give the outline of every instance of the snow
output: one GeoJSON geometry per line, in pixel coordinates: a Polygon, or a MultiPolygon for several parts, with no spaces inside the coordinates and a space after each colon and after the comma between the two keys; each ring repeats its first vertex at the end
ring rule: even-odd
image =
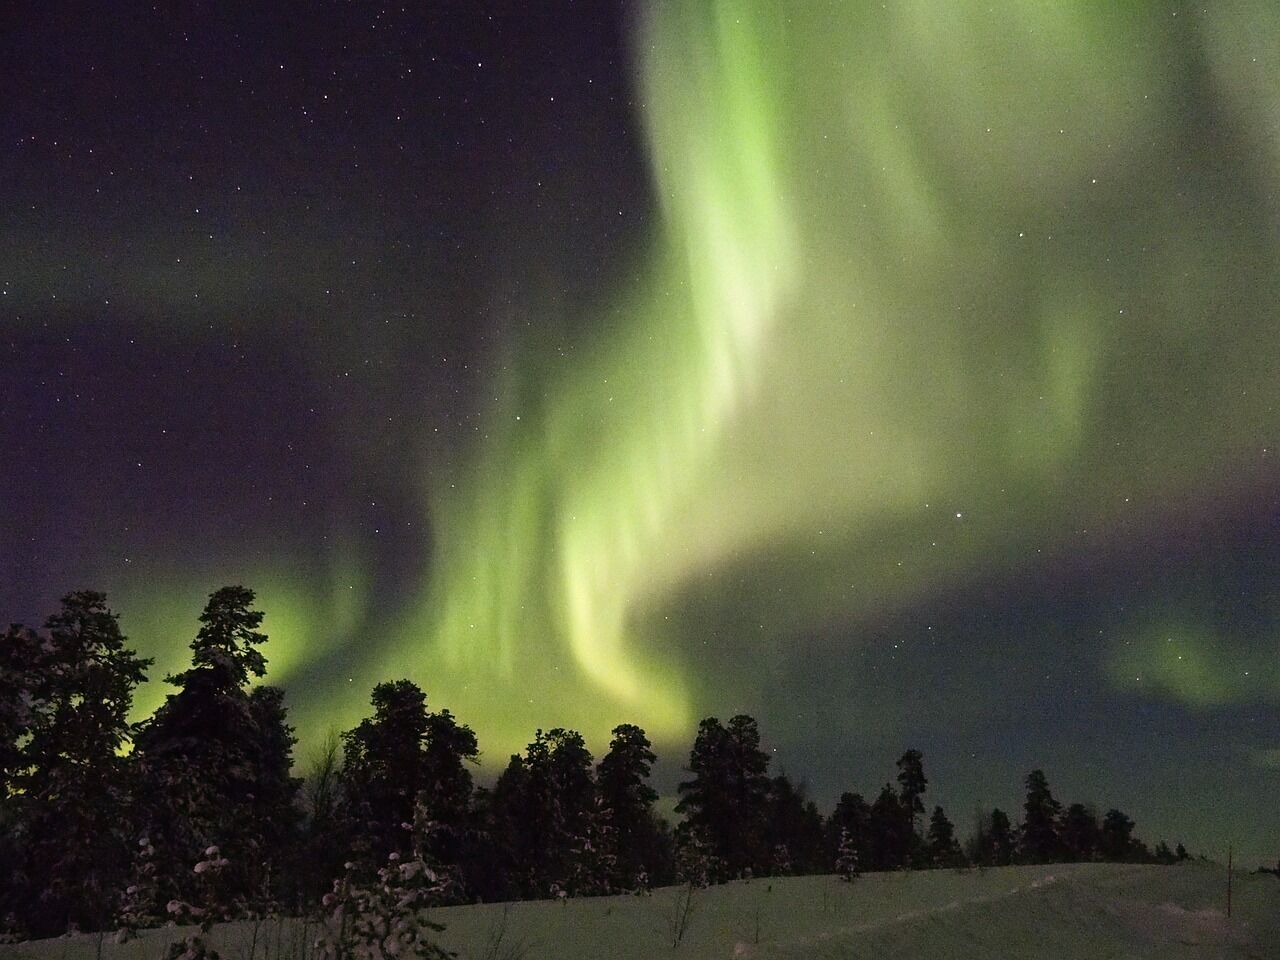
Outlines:
{"type": "MultiPolygon", "coordinates": [[[[440,940],[463,960],[612,960],[762,958],[1055,958],[1280,958],[1280,883],[1275,876],[1250,874],[1235,877],[1232,920],[1224,916],[1226,870],[1213,864],[1191,863],[1173,866],[1071,865],[865,875],[849,884],[834,876],[760,879],[695,891],[687,933],[673,950],[672,933],[681,891],[670,887],[643,897],[594,898],[453,907],[433,911],[433,919],[448,925],[440,940]]],[[[299,923],[259,926],[254,947],[253,925],[242,923],[217,927],[208,939],[226,960],[302,960],[303,932],[299,923]]],[[[98,937],[80,936],[0,948],[0,960],[97,960],[98,937]]],[[[101,960],[156,960],[164,944],[183,935],[183,928],[146,931],[140,939],[121,945],[103,943],[101,960]]]]}

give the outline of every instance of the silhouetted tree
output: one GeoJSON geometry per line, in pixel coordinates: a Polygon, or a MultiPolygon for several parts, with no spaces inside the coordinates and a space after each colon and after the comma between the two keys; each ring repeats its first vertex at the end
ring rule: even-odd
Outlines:
{"type": "Polygon", "coordinates": [[[630,724],[623,724],[614,728],[609,749],[597,767],[597,781],[602,809],[606,811],[613,831],[616,863],[613,885],[619,889],[634,889],[648,884],[655,871],[659,842],[657,838],[658,828],[653,808],[657,795],[648,782],[652,765],[656,759],[648,739],[640,727],[630,724]]]}
{"type": "Polygon", "coordinates": [[[1190,856],[1183,843],[1179,842],[1176,847],[1175,853],[1176,859],[1180,862],[1190,859],[1190,856]]]}
{"type": "Polygon", "coordinates": [[[782,874],[790,873],[802,875],[815,873],[829,868],[830,861],[825,851],[825,835],[823,819],[815,804],[807,798],[805,786],[796,786],[783,774],[771,780],[766,823],[766,840],[774,854],[774,872],[782,874]]]}
{"type": "Polygon", "coordinates": [[[954,827],[941,806],[935,806],[930,821],[926,847],[929,864],[935,867],[956,867],[965,865],[966,859],[955,836],[954,827]]]}
{"type": "Polygon", "coordinates": [[[910,819],[903,809],[899,795],[890,784],[886,783],[871,807],[869,822],[871,865],[873,870],[892,870],[908,866],[911,847],[910,819]]]}
{"type": "Polygon", "coordinates": [[[1007,814],[999,808],[993,808],[990,817],[989,841],[992,858],[992,865],[1010,865],[1013,861],[1017,845],[1017,839],[1011,822],[1007,814]]]}
{"type": "Polygon", "coordinates": [[[313,756],[303,782],[302,793],[306,823],[301,855],[306,868],[299,870],[300,894],[306,907],[315,907],[325,893],[331,890],[333,880],[344,873],[344,864],[349,858],[350,837],[347,831],[348,824],[343,815],[340,756],[341,740],[336,730],[330,730],[317,753],[313,756]]]}
{"type": "Polygon", "coordinates": [[[596,811],[596,795],[591,756],[580,733],[558,728],[545,732],[539,730],[523,756],[514,755],[493,791],[494,818],[506,850],[513,885],[525,895],[546,896],[558,890],[571,891],[574,878],[584,870],[580,859],[589,852],[593,858],[597,850],[585,848],[594,832],[593,817],[596,811]]]}
{"type": "Polygon", "coordinates": [[[1103,859],[1114,862],[1122,862],[1134,859],[1137,852],[1133,836],[1134,822],[1121,811],[1113,808],[1105,814],[1101,830],[1100,843],[1100,851],[1103,859]]]}
{"type": "Polygon", "coordinates": [[[745,715],[732,717],[726,729],[716,718],[703,719],[691,753],[688,770],[694,778],[679,785],[680,800],[675,809],[686,816],[686,829],[697,829],[710,849],[711,857],[724,863],[732,877],[746,871],[761,872],[767,869],[772,858],[765,835],[765,821],[769,791],[768,758],[759,747],[759,734],[755,720],[745,715]]]}
{"type": "Polygon", "coordinates": [[[1033,863],[1048,863],[1060,859],[1062,851],[1057,825],[1061,805],[1052,795],[1046,778],[1042,770],[1033,770],[1026,778],[1026,800],[1024,804],[1024,818],[1021,830],[1019,855],[1023,861],[1033,863]]]}
{"type": "Polygon", "coordinates": [[[860,794],[847,792],[842,794],[828,823],[830,846],[835,852],[836,857],[840,857],[840,849],[847,839],[855,852],[860,869],[868,868],[872,862],[870,838],[870,823],[871,809],[860,794]]]}
{"type": "Polygon", "coordinates": [[[0,638],[0,804],[4,803],[16,790],[14,779],[19,772],[23,759],[20,744],[29,736],[36,721],[49,706],[45,697],[54,651],[48,639],[21,625],[14,624],[0,638]]]}
{"type": "Polygon", "coordinates": [[[912,831],[916,830],[916,818],[923,815],[925,810],[922,799],[927,787],[928,782],[923,769],[923,755],[919,750],[909,749],[897,760],[899,795],[903,809],[909,818],[912,831]]]}
{"type": "Polygon", "coordinates": [[[143,786],[136,817],[140,829],[153,844],[156,888],[160,898],[194,901],[200,893],[190,867],[207,847],[216,846],[229,865],[218,872],[223,896],[239,912],[262,910],[285,891],[286,870],[296,842],[298,780],[289,775],[295,738],[287,722],[282,691],[268,686],[247,690],[250,679],[265,675],[266,661],[259,648],[267,639],[259,630],[264,613],[253,609],[254,592],[242,586],[228,586],[213,593],[199,619],[202,625],[192,643],[192,667],[166,680],[178,688],[139,730],[135,753],[143,786]]]}
{"type": "Polygon", "coordinates": [[[1062,817],[1060,833],[1064,855],[1069,859],[1075,861],[1091,861],[1097,854],[1100,838],[1100,829],[1096,814],[1083,804],[1075,803],[1068,807],[1062,817]]]}
{"type": "Polygon", "coordinates": [[[352,825],[355,852],[369,870],[395,852],[407,855],[411,838],[402,826],[413,821],[419,803],[425,806],[431,830],[419,843],[435,862],[457,869],[465,857],[473,779],[467,766],[478,758],[478,742],[469,727],[459,724],[449,711],[429,712],[425,693],[409,679],[377,684],[370,696],[374,714],[342,735],[344,760],[340,779],[347,819],[352,825]]]}
{"type": "Polygon", "coordinates": [[[127,719],[134,691],[151,661],[139,658],[129,649],[103,593],[82,590],[63,597],[60,611],[47,620],[45,637],[13,629],[6,637],[5,683],[20,699],[3,707],[5,721],[23,740],[4,744],[8,769],[6,775],[18,855],[5,872],[16,883],[15,898],[29,933],[46,935],[60,933],[72,925],[87,929],[102,929],[109,922],[131,861],[132,845],[128,829],[129,771],[121,750],[134,731],[127,719]],[[32,655],[37,674],[22,680],[13,659],[24,654],[32,655]]]}

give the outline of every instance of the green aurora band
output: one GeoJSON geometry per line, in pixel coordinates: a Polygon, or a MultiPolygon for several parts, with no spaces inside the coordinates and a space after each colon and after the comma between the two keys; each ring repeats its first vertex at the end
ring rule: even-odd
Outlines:
{"type": "MultiPolygon", "coordinates": [[[[411,612],[377,628],[389,638],[344,691],[292,691],[303,733],[355,721],[375,680],[408,674],[478,731],[491,759],[528,741],[536,726],[576,726],[598,745],[616,722],[640,722],[660,743],[684,740],[707,705],[752,702],[786,645],[761,643],[895,609],[943,586],[1043,562],[1124,531],[1156,528],[1170,506],[1246,495],[1265,481],[1279,402],[1280,204],[1280,7],[1231,1],[1200,12],[1175,3],[992,0],[802,3],[657,2],[636,22],[639,87],[659,215],[648,248],[569,365],[535,335],[515,346],[480,441],[424,461],[423,508],[435,535],[429,582],[411,612]]],[[[267,613],[273,681],[287,684],[297,665],[372,631],[356,548],[336,552],[326,583],[280,560],[251,580],[267,613]]],[[[1260,665],[1246,682],[1203,632],[1185,631],[1176,654],[1158,641],[1181,629],[1167,620],[1134,622],[1134,638],[1100,650],[1119,684],[1193,705],[1280,694],[1276,668],[1260,665]]],[[[160,583],[135,601],[153,620],[192,619],[201,591],[160,583]]]]}

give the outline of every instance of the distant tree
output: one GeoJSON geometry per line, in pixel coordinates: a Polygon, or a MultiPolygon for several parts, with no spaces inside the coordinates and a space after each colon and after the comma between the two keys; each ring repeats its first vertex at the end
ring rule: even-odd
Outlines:
{"type": "Polygon", "coordinates": [[[1073,803],[1067,809],[1061,819],[1061,841],[1065,856],[1071,861],[1084,862],[1093,860],[1097,856],[1100,839],[1100,829],[1096,814],[1093,810],[1080,803],[1073,803]]]}
{"type": "Polygon", "coordinates": [[[280,689],[268,687],[247,688],[252,678],[264,676],[267,662],[259,648],[267,638],[259,630],[264,614],[253,609],[254,591],[231,585],[212,593],[200,617],[201,626],[192,644],[192,665],[188,670],[165,679],[178,688],[142,727],[136,739],[135,757],[142,785],[135,818],[153,845],[156,888],[161,898],[193,902],[203,893],[189,866],[209,847],[217,846],[228,865],[217,874],[239,913],[265,910],[292,888],[287,868],[296,852],[299,781],[290,775],[294,740],[280,689]]]}
{"type": "Polygon", "coordinates": [[[908,816],[912,831],[916,830],[917,817],[922,817],[925,811],[922,799],[928,784],[923,768],[923,755],[919,750],[909,749],[897,760],[899,791],[899,795],[904,813],[908,816]]]}
{"type": "Polygon", "coordinates": [[[860,794],[847,792],[842,794],[828,823],[828,830],[830,837],[830,846],[838,860],[840,854],[840,850],[846,839],[852,844],[860,869],[865,867],[872,862],[870,844],[870,823],[871,809],[860,794]]]}
{"type": "Polygon", "coordinates": [[[875,870],[893,870],[908,866],[912,843],[912,836],[910,832],[910,819],[904,811],[898,794],[890,784],[886,783],[871,807],[869,821],[869,842],[871,867],[875,870]]]}
{"type": "Polygon", "coordinates": [[[1011,822],[1007,814],[999,808],[994,808],[991,813],[989,827],[989,848],[991,852],[991,864],[997,866],[1010,865],[1013,861],[1017,846],[1017,839],[1011,822]]]}
{"type": "Polygon", "coordinates": [[[691,753],[688,770],[694,776],[679,785],[680,799],[675,810],[685,815],[684,829],[696,829],[709,848],[711,857],[724,863],[732,877],[747,871],[758,873],[768,869],[771,857],[765,833],[765,823],[770,786],[767,774],[768,758],[760,748],[758,728],[754,719],[740,714],[732,718],[726,728],[715,718],[703,719],[691,753]]]}
{"type": "Polygon", "coordinates": [[[1062,850],[1057,824],[1061,806],[1053,797],[1044,774],[1041,770],[1033,770],[1026,778],[1026,800],[1024,806],[1024,817],[1021,833],[1021,847],[1019,853],[1022,860],[1031,863],[1042,863],[1055,862],[1061,858],[1062,850]]]}
{"type": "Polygon", "coordinates": [[[1113,808],[1107,811],[1102,824],[1100,839],[1100,851],[1105,861],[1120,862],[1137,859],[1137,849],[1133,836],[1134,822],[1121,811],[1113,808]]]}
{"type": "Polygon", "coordinates": [[[1161,840],[1157,844],[1154,851],[1153,856],[1157,863],[1168,865],[1177,862],[1178,857],[1165,841],[1161,840]]]}
{"type": "Polygon", "coordinates": [[[909,749],[897,761],[899,792],[902,810],[908,820],[905,835],[907,845],[906,862],[908,866],[925,866],[928,862],[928,853],[918,825],[925,811],[922,799],[928,784],[923,768],[923,755],[919,750],[909,749]]]}
{"type": "Polygon", "coordinates": [[[1179,862],[1185,861],[1190,859],[1190,856],[1182,842],[1178,842],[1175,852],[1176,858],[1179,862]]]}
{"type": "Polygon", "coordinates": [[[988,813],[978,810],[975,819],[975,830],[967,845],[969,859],[975,864],[983,866],[995,866],[1008,865],[1013,862],[1017,846],[1015,832],[1007,815],[997,807],[988,813]]]}
{"type": "Polygon", "coordinates": [[[966,865],[966,859],[955,836],[954,827],[941,806],[934,806],[928,831],[926,848],[929,864],[935,867],[957,867],[966,865]]]}
{"type": "Polygon", "coordinates": [[[129,769],[122,753],[134,730],[127,720],[135,687],[144,680],[149,660],[139,658],[129,649],[103,593],[82,590],[63,597],[60,610],[47,620],[45,638],[12,629],[5,639],[4,682],[19,700],[0,709],[21,740],[4,744],[7,784],[18,850],[16,869],[3,871],[18,882],[17,898],[29,932],[40,936],[60,933],[75,925],[83,929],[103,929],[110,921],[130,865],[133,843],[128,827],[129,769]],[[15,657],[30,654],[39,676],[25,680],[15,676],[15,657]]]}
{"type": "Polygon", "coordinates": [[[653,809],[658,794],[648,784],[652,764],[657,760],[645,732],[637,725],[623,724],[614,728],[609,750],[599,763],[596,776],[602,810],[606,811],[614,836],[616,872],[612,882],[617,889],[634,889],[644,885],[656,871],[659,829],[653,809]]]}

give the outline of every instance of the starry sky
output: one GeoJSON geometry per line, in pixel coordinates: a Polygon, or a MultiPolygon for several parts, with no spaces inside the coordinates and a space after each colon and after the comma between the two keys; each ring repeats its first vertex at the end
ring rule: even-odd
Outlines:
{"type": "MultiPolygon", "coordinates": [[[[924,750],[932,791],[965,830],[978,800],[1017,810],[1022,775],[1043,766],[1060,800],[1123,806],[1145,836],[1273,864],[1280,845],[1280,141],[1280,12],[1269,2],[1111,4],[1025,0],[777,3],[735,0],[258,4],[108,5],[18,1],[0,13],[0,185],[0,619],[39,623],[68,589],[104,589],[157,678],[182,667],[205,595],[227,582],[253,586],[267,614],[269,680],[287,686],[304,756],[327,730],[354,724],[376,680],[408,675],[477,730],[491,771],[541,727],[576,726],[602,752],[613,724],[642,723],[664,756],[658,781],[669,792],[700,716],[755,714],[777,762],[828,807],[845,788],[873,794],[908,745],[924,750]]],[[[139,693],[140,717],[165,693],[155,682],[139,693]]]]}

